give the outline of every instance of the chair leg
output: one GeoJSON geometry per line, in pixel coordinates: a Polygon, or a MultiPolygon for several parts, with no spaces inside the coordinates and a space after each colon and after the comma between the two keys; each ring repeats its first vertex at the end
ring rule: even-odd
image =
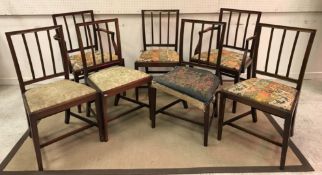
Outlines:
{"type": "Polygon", "coordinates": [[[32,138],[31,128],[30,121],[30,120],[26,111],[26,115],[28,126],[29,137],[32,138]]]}
{"type": "MultiPolygon", "coordinates": [[[[74,74],[74,81],[78,83],[79,83],[79,78],[78,74],[74,74]]],[[[77,106],[78,112],[79,113],[81,113],[82,112],[81,105],[79,105],[77,106]]]]}
{"type": "Polygon", "coordinates": [[[125,95],[127,94],[125,90],[122,94],[123,96],[127,96],[125,95]]]}
{"type": "Polygon", "coordinates": [[[68,110],[65,110],[65,124],[69,124],[70,120],[70,109],[66,109],[68,110]]]}
{"type": "MultiPolygon", "coordinates": [[[[139,99],[139,88],[137,87],[135,87],[135,98],[137,102],[139,99]]],[[[139,69],[137,65],[135,63],[135,70],[138,70],[139,69]]]]}
{"type": "Polygon", "coordinates": [[[250,79],[251,78],[252,70],[252,66],[251,65],[247,67],[247,79],[250,79]]]}
{"type": "Polygon", "coordinates": [[[187,101],[182,100],[182,102],[184,109],[187,109],[188,108],[188,104],[187,101]]]}
{"type": "Polygon", "coordinates": [[[105,129],[103,131],[104,137],[104,141],[107,142],[108,140],[108,121],[107,108],[106,110],[107,106],[106,104],[105,106],[105,101],[107,101],[107,97],[104,97],[104,94],[100,94],[101,109],[101,113],[103,122],[101,123],[103,123],[103,127],[101,128],[105,129]]]}
{"type": "Polygon", "coordinates": [[[217,118],[218,114],[218,94],[216,94],[215,99],[215,101],[213,103],[213,112],[212,117],[217,118]]]}
{"type": "Polygon", "coordinates": [[[255,124],[257,121],[257,113],[255,108],[251,108],[252,120],[255,124]]]}
{"type": "Polygon", "coordinates": [[[155,114],[156,108],[156,89],[152,87],[149,84],[148,87],[149,85],[148,89],[149,101],[149,107],[150,105],[149,110],[150,114],[151,126],[153,128],[155,128],[155,119],[156,121],[155,117],[156,118],[155,114]]]}
{"type": "Polygon", "coordinates": [[[30,119],[32,120],[30,122],[31,126],[32,138],[33,142],[36,155],[37,162],[39,171],[43,171],[43,167],[40,146],[38,130],[37,126],[37,122],[38,121],[30,119]]]}
{"type": "Polygon", "coordinates": [[[204,112],[204,145],[205,147],[208,146],[208,141],[209,125],[209,111],[210,105],[207,105],[204,112]]]}
{"type": "Polygon", "coordinates": [[[89,117],[90,117],[90,116],[91,110],[90,112],[91,106],[91,102],[87,102],[86,105],[86,116],[89,117]]]}
{"type": "Polygon", "coordinates": [[[292,116],[289,116],[289,117],[285,119],[284,124],[283,141],[282,145],[282,149],[280,163],[280,169],[283,170],[284,170],[285,166],[287,152],[290,135],[290,132],[292,123],[292,119],[291,121],[292,116]]]}
{"type": "Polygon", "coordinates": [[[99,138],[101,142],[106,141],[107,141],[104,130],[104,119],[102,113],[102,104],[100,96],[100,94],[98,94],[95,100],[96,116],[98,126],[99,130],[99,138]]]}
{"type": "MultiPolygon", "coordinates": [[[[236,113],[237,109],[237,101],[233,101],[233,105],[232,110],[233,113],[236,113]]],[[[239,81],[239,76],[241,75],[237,74],[236,73],[234,80],[234,84],[238,83],[239,81]]]]}
{"type": "Polygon", "coordinates": [[[297,107],[298,106],[297,103],[293,114],[292,121],[291,131],[290,136],[292,137],[294,134],[295,120],[296,119],[297,107]]]}
{"type": "Polygon", "coordinates": [[[118,94],[115,96],[114,105],[115,106],[117,106],[119,104],[120,94],[118,94]]]}
{"type": "Polygon", "coordinates": [[[218,125],[218,129],[217,140],[221,140],[222,137],[223,123],[225,109],[226,97],[225,98],[223,94],[220,94],[220,98],[219,113],[218,125]]]}

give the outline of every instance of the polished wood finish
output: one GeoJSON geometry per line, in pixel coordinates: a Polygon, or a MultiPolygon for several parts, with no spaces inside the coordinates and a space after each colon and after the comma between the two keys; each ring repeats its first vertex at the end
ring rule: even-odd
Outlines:
{"type": "MultiPolygon", "coordinates": [[[[221,140],[223,126],[228,125],[245,132],[271,143],[282,147],[280,163],[280,168],[282,171],[285,167],[286,155],[288,147],[289,139],[293,135],[296,111],[303,80],[306,67],[316,32],[316,30],[278,25],[259,23],[256,29],[256,41],[252,74],[254,78],[259,74],[265,76],[278,79],[282,81],[287,81],[292,84],[297,91],[294,101],[290,110],[286,110],[259,103],[249,99],[245,98],[223,91],[221,91],[220,104],[220,112],[218,126],[218,140],[221,140]],[[267,113],[284,119],[284,127],[282,143],[275,141],[253,132],[236,124],[231,123],[250,114],[253,116],[253,120],[255,123],[257,119],[256,110],[260,110],[267,113]],[[247,105],[251,107],[251,111],[242,114],[224,122],[224,118],[225,102],[227,98],[234,100],[247,105]],[[300,61],[302,62],[298,78],[290,77],[289,71],[292,66],[295,50],[300,48],[295,46],[301,33],[303,37],[307,36],[308,39],[304,41],[301,46],[305,49],[304,55],[300,61]],[[257,62],[260,58],[258,56],[259,48],[265,49],[260,39],[263,31],[268,31],[270,34],[270,38],[268,42],[266,58],[264,57],[260,59],[267,59],[260,62],[265,63],[262,70],[257,64],[257,62]],[[280,39],[280,43],[274,43],[275,46],[279,46],[278,56],[276,62],[270,62],[272,40],[275,31],[282,31],[282,36],[280,39]],[[292,45],[291,53],[288,59],[288,63],[286,69],[288,70],[284,73],[279,71],[281,66],[280,62],[282,51],[285,55],[285,50],[283,50],[285,44],[289,44],[292,45]],[[285,35],[292,33],[295,34],[293,42],[291,39],[285,40],[285,35]],[[275,68],[273,71],[268,69],[269,66],[275,68]]],[[[297,60],[301,58],[300,54],[297,58],[297,60]]]]}
{"type": "MultiPolygon", "coordinates": [[[[178,40],[179,18],[179,10],[175,9],[169,10],[141,10],[142,25],[143,47],[143,51],[147,50],[154,47],[160,47],[169,48],[177,51],[178,47],[178,40]],[[174,21],[175,25],[174,29],[170,31],[171,26],[171,22],[174,21]],[[166,40],[161,38],[163,35],[166,36],[166,40]],[[148,35],[150,35],[151,41],[148,41],[148,35]],[[150,33],[147,32],[147,28],[150,28],[150,33]],[[166,30],[161,26],[166,26],[166,30]],[[174,35],[174,40],[170,38],[174,35]],[[154,41],[158,38],[159,42],[154,41]],[[158,27],[158,29],[154,28],[158,27]]],[[[166,70],[150,70],[149,67],[173,67],[179,65],[179,62],[149,62],[135,61],[134,67],[137,71],[143,66],[145,73],[157,74],[169,72],[166,70]]],[[[137,101],[139,98],[139,89],[144,87],[140,87],[135,90],[137,101]]]]}
{"type": "MultiPolygon", "coordinates": [[[[93,10],[85,10],[83,11],[78,11],[63,13],[53,14],[52,17],[54,25],[62,25],[63,27],[63,32],[66,36],[67,35],[68,40],[64,41],[66,42],[67,54],[72,54],[79,53],[80,49],[76,37],[71,37],[76,35],[76,24],[79,23],[94,21],[94,14],[93,10]]],[[[96,49],[98,44],[97,41],[97,37],[93,37],[94,41],[93,40],[89,38],[87,29],[85,27],[85,37],[86,43],[84,47],[89,48],[94,48],[96,49]]],[[[72,73],[74,78],[73,78],[75,82],[79,82],[83,77],[83,71],[82,69],[78,70],[75,70],[74,71],[69,61],[69,69],[71,73],[72,73]]],[[[79,104],[78,108],[78,112],[81,112],[81,107],[79,104]]]]}
{"type": "MultiPolygon", "coordinates": [[[[222,22],[200,20],[188,19],[182,19],[181,22],[180,39],[179,58],[180,62],[180,66],[184,66],[205,68],[211,70],[216,71],[216,75],[220,77],[220,66],[215,65],[220,65],[221,61],[221,54],[223,45],[225,29],[226,29],[226,24],[222,22]],[[194,48],[195,52],[200,52],[202,45],[206,45],[208,48],[208,59],[210,54],[209,50],[211,49],[213,42],[215,42],[216,46],[219,50],[217,64],[211,63],[209,60],[205,61],[200,60],[200,57],[197,61],[190,58],[192,57],[191,53],[193,49],[193,37],[194,39],[196,34],[199,39],[197,44],[194,48]],[[183,60],[185,53],[189,53],[190,60],[183,60]],[[190,38],[185,38],[184,35],[185,32],[190,34],[190,38]],[[186,43],[190,47],[188,51],[184,50],[186,43]],[[202,37],[207,34],[210,33],[210,38],[202,37]],[[220,37],[213,39],[213,36],[220,37]],[[216,32],[216,35],[213,34],[216,32]],[[191,28],[188,27],[191,26],[191,28]]],[[[205,108],[203,112],[204,122],[200,123],[172,113],[165,110],[176,104],[184,101],[181,99],[176,100],[164,106],[157,110],[155,106],[156,98],[156,89],[152,87],[149,91],[150,95],[150,110],[150,114],[152,118],[153,123],[155,124],[155,118],[158,113],[161,113],[166,115],[172,117],[196,124],[204,127],[203,145],[206,146],[208,145],[208,138],[209,128],[211,125],[213,118],[217,116],[217,107],[216,109],[217,101],[217,96],[218,95],[214,94],[215,100],[209,103],[205,103],[205,108]],[[213,112],[214,113],[210,114],[211,103],[213,103],[213,112]]]]}
{"type": "Polygon", "coordinates": [[[33,142],[39,170],[43,170],[42,158],[40,149],[46,146],[91,127],[94,126],[98,126],[100,131],[100,139],[102,139],[101,116],[97,114],[97,123],[87,122],[87,120],[82,120],[88,123],[88,125],[65,134],[44,143],[41,143],[39,139],[39,133],[37,123],[41,120],[47,117],[50,117],[55,114],[65,111],[65,123],[69,124],[70,115],[74,114],[70,110],[71,107],[87,102],[96,100],[96,93],[85,95],[75,99],[40,110],[33,112],[30,111],[25,94],[28,90],[30,85],[54,78],[64,76],[64,79],[69,79],[67,56],[67,52],[62,29],[62,26],[58,25],[54,26],[31,29],[9,32],[6,33],[7,40],[9,45],[18,79],[26,111],[29,128],[33,142]],[[16,51],[17,47],[14,46],[19,42],[18,37],[22,37],[22,39],[26,53],[26,57],[28,61],[30,71],[32,75],[31,80],[25,78],[27,73],[21,69],[24,57],[21,55],[17,56],[16,51]],[[48,39],[49,45],[48,43],[53,68],[52,72],[48,69],[46,69],[46,65],[51,63],[45,62],[43,55],[44,53],[42,49],[44,46],[41,47],[40,36],[47,36],[43,40],[48,39]],[[40,63],[41,73],[36,74],[35,69],[40,69],[33,63],[36,59],[40,59],[40,63]],[[63,70],[58,71],[60,66],[56,63],[56,59],[61,59],[63,64],[63,70]],[[27,38],[33,38],[36,42],[37,47],[32,47],[31,42],[28,42],[27,38]],[[38,55],[31,55],[30,49],[35,49],[38,51],[38,55]],[[60,53],[60,58],[55,59],[53,52],[60,53]],[[53,47],[55,43],[57,47],[53,47]],[[54,40],[58,41],[53,42],[54,40]]]}
{"type": "MultiPolygon", "coordinates": [[[[261,15],[262,13],[258,11],[242,10],[238,9],[222,8],[221,7],[219,17],[219,21],[223,22],[227,22],[227,31],[225,35],[224,48],[232,49],[243,52],[243,57],[240,69],[239,70],[231,69],[224,67],[221,68],[222,74],[230,77],[234,78],[234,83],[238,83],[240,80],[240,75],[247,70],[247,78],[250,78],[251,74],[251,67],[253,60],[254,44],[253,40],[255,36],[255,28],[260,21],[261,15]],[[249,25],[249,21],[255,21],[255,27],[251,28],[249,25]],[[241,31],[240,26],[245,25],[244,29],[241,37],[238,31],[241,31]],[[247,38],[247,33],[253,33],[253,36],[247,38]],[[241,39],[242,36],[242,43],[241,41],[238,45],[237,40],[241,39]],[[231,28],[236,25],[236,29],[233,31],[231,28]],[[238,23],[233,23],[234,19],[236,19],[238,23]],[[228,20],[225,20],[225,16],[229,15],[228,16],[228,20]],[[247,18],[240,18],[244,15],[247,18]],[[231,41],[230,37],[233,37],[231,41]]],[[[237,104],[234,100],[232,111],[236,113],[237,104]]]]}
{"type": "Polygon", "coordinates": [[[125,96],[124,91],[148,84],[149,88],[152,78],[151,76],[111,89],[103,91],[93,82],[88,78],[90,75],[103,69],[107,69],[113,66],[124,66],[124,61],[122,57],[121,42],[119,28],[119,23],[117,18],[112,19],[99,20],[90,22],[80,23],[76,24],[76,31],[81,54],[84,68],[85,83],[90,86],[94,88],[99,94],[100,108],[100,112],[103,117],[103,124],[102,128],[104,129],[103,140],[108,142],[108,123],[122,116],[126,115],[143,107],[147,107],[150,106],[137,100],[131,99],[125,96]],[[107,98],[109,98],[112,96],[116,96],[115,105],[117,105],[119,99],[123,99],[133,103],[138,104],[138,106],[113,117],[109,116],[107,107],[106,102],[107,98]],[[91,52],[100,51],[101,53],[107,48],[110,54],[114,53],[117,57],[117,60],[104,60],[102,54],[102,62],[98,63],[93,61],[93,65],[87,65],[85,57],[85,51],[91,52]],[[85,35],[81,33],[86,28],[88,37],[91,41],[96,35],[98,38],[98,45],[95,51],[93,48],[88,49],[84,46],[86,39],[83,39],[85,35]],[[103,37],[104,34],[107,37],[103,37]],[[94,32],[87,32],[92,31],[94,32]]]}

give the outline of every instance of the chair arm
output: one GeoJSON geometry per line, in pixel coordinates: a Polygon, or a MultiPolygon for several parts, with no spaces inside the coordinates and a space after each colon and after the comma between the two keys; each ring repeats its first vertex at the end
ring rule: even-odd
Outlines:
{"type": "Polygon", "coordinates": [[[110,31],[106,29],[103,29],[98,27],[94,29],[97,31],[101,31],[111,35],[111,38],[114,49],[117,54],[118,52],[118,46],[115,41],[115,32],[110,31]]]}
{"type": "MultiPolygon", "coordinates": [[[[247,38],[245,42],[247,44],[245,44],[243,56],[241,64],[241,72],[242,72],[246,71],[244,69],[246,62],[247,56],[249,49],[248,50],[249,46],[249,42],[252,41],[254,42],[256,40],[257,36],[255,34],[254,36],[247,38]]],[[[253,58],[252,59],[253,48],[251,48],[250,53],[251,51],[250,55],[251,54],[249,58],[252,60],[253,58]]]]}

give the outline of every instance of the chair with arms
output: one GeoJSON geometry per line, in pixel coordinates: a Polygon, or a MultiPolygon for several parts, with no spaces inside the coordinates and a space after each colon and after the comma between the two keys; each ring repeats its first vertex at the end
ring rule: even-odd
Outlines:
{"type": "Polygon", "coordinates": [[[38,28],[33,29],[9,32],[6,33],[7,39],[12,56],[20,87],[26,112],[29,129],[33,142],[39,170],[43,170],[42,158],[40,149],[67,137],[94,126],[98,126],[101,140],[103,139],[102,131],[102,116],[97,115],[97,123],[82,117],[70,111],[71,107],[91,101],[96,101],[96,106],[100,106],[95,89],[89,87],[69,80],[67,57],[67,53],[62,32],[62,26],[52,26],[48,27],[38,28]],[[41,143],[39,137],[37,124],[40,120],[44,120],[48,117],[58,117],[53,114],[55,114],[65,111],[65,123],[68,124],[71,115],[89,124],[49,141],[41,143]],[[64,80],[53,79],[64,76],[64,80]],[[44,85],[44,81],[52,81],[44,85]],[[36,46],[31,44],[36,42],[36,46]],[[63,66],[61,66],[61,61],[63,66]]]}
{"type": "Polygon", "coordinates": [[[315,35],[316,31],[311,29],[259,23],[256,30],[257,40],[254,55],[254,64],[252,72],[252,78],[223,89],[221,92],[220,99],[218,133],[218,140],[221,140],[223,126],[227,125],[241,130],[279,146],[282,147],[280,163],[280,169],[284,169],[289,139],[293,132],[296,112],[297,108],[304,75],[309,56],[315,35]],[[282,135],[283,139],[281,143],[275,141],[260,135],[233,123],[235,121],[251,114],[254,117],[256,117],[256,109],[284,119],[284,130],[282,135]],[[251,111],[239,115],[231,119],[224,121],[225,102],[227,98],[247,105],[251,107],[251,111]],[[266,76],[275,80],[264,79],[262,78],[257,78],[257,75],[266,76]],[[268,36],[269,40],[261,40],[263,36],[268,36]],[[279,35],[281,39],[272,39],[279,35]],[[297,70],[296,65],[302,65],[297,70]],[[288,84],[283,83],[288,81],[288,84]],[[274,61],[274,55],[276,59],[274,61]]]}
{"type": "Polygon", "coordinates": [[[118,19],[114,19],[100,20],[96,21],[76,24],[76,28],[84,70],[85,83],[94,88],[98,91],[100,95],[99,98],[102,105],[101,110],[104,120],[103,124],[104,131],[104,140],[108,141],[108,123],[113,120],[144,107],[149,107],[149,105],[127,97],[119,94],[122,92],[146,84],[150,85],[152,78],[151,76],[143,72],[124,67],[124,61],[122,58],[122,54],[119,29],[118,19]],[[106,107],[106,99],[116,95],[118,100],[119,98],[138,104],[138,106],[122,113],[112,118],[108,115],[106,107]],[[88,48],[84,47],[84,43],[86,43],[86,37],[88,36],[90,44],[94,40],[93,36],[97,36],[98,46],[96,51],[94,47],[88,48]],[[99,60],[91,59],[92,64],[88,64],[89,60],[87,60],[86,55],[87,53],[94,55],[97,50],[100,54],[99,60]],[[105,57],[104,55],[105,51],[108,51],[109,56],[105,57]],[[116,55],[114,60],[112,55],[116,55]],[[86,36],[83,32],[87,32],[86,36]],[[107,58],[113,58],[111,59],[105,59],[107,58]]]}
{"type": "MultiPolygon", "coordinates": [[[[180,48],[179,52],[180,56],[180,62],[181,66],[176,67],[175,69],[161,76],[154,78],[151,96],[151,100],[150,112],[153,118],[159,113],[160,113],[194,123],[203,126],[204,130],[204,146],[208,146],[208,137],[209,127],[214,116],[217,112],[213,112],[213,116],[209,118],[211,102],[215,104],[215,92],[220,83],[220,79],[218,77],[220,74],[219,67],[215,65],[220,63],[220,57],[225,29],[225,23],[220,22],[199,20],[186,19],[182,19],[181,23],[180,40],[180,48]],[[174,114],[165,110],[172,106],[182,101],[186,101],[192,105],[203,111],[204,122],[200,123],[174,114]],[[208,51],[207,57],[209,58],[211,49],[214,48],[219,48],[217,63],[210,62],[209,59],[206,60],[191,61],[193,48],[199,52],[204,49],[208,51]],[[160,90],[177,98],[179,99],[157,110],[156,109],[156,90],[160,90]],[[193,40],[199,37],[196,43],[193,40]],[[185,60],[182,58],[189,58],[189,60],[185,60]],[[216,71],[216,74],[215,74],[210,71],[216,71]],[[190,36],[185,37],[185,33],[190,36]],[[219,40],[216,36],[220,36],[219,40]]],[[[215,107],[213,110],[216,111],[215,107]]]]}
{"type": "MultiPolygon", "coordinates": [[[[261,16],[261,12],[257,11],[242,10],[238,9],[220,8],[219,21],[222,22],[226,22],[227,28],[225,35],[225,39],[223,45],[222,57],[221,64],[221,70],[222,74],[230,77],[234,78],[234,83],[239,82],[241,74],[247,69],[247,78],[250,78],[251,74],[251,67],[253,58],[251,56],[254,49],[254,44],[252,41],[254,38],[255,27],[257,26],[260,20],[261,16]]],[[[210,58],[211,62],[215,62],[217,49],[211,51],[212,54],[210,58]]],[[[237,104],[234,100],[232,109],[235,113],[236,111],[237,104]]],[[[207,53],[203,52],[201,55],[201,59],[206,59],[205,56],[207,53]]],[[[197,59],[199,52],[193,58],[197,59]]]]}
{"type": "MultiPolygon", "coordinates": [[[[135,63],[135,69],[139,69],[140,67],[144,67],[146,73],[156,74],[165,73],[169,70],[151,70],[148,68],[157,67],[169,67],[173,68],[179,64],[179,54],[177,53],[178,41],[179,15],[179,10],[141,10],[142,24],[143,46],[143,50],[138,59],[135,63]]],[[[139,97],[138,87],[136,90],[136,99],[140,98],[139,97]]]]}

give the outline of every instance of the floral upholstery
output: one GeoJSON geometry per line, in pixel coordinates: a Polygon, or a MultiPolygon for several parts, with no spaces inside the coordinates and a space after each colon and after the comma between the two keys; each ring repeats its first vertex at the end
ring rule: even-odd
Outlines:
{"type": "Polygon", "coordinates": [[[209,71],[205,70],[187,67],[177,67],[173,70],[161,76],[154,78],[154,81],[160,84],[168,87],[177,91],[185,94],[201,101],[205,103],[209,103],[213,98],[215,91],[219,85],[219,80],[216,75],[209,71]]]}
{"type": "Polygon", "coordinates": [[[194,106],[204,111],[205,109],[205,103],[190,96],[175,90],[163,85],[158,83],[154,81],[152,83],[152,87],[153,87],[166,93],[176,97],[185,101],[189,103],[189,104],[194,106]]]}
{"type": "Polygon", "coordinates": [[[173,50],[163,49],[153,49],[151,50],[143,51],[140,56],[138,60],[138,61],[145,62],[179,62],[179,56],[177,52],[173,50]]]}
{"type": "MultiPolygon", "coordinates": [[[[78,53],[69,56],[70,62],[73,70],[75,71],[83,69],[83,65],[81,53],[80,52],[76,52],[78,53]]],[[[86,51],[85,55],[87,66],[92,66],[94,65],[92,53],[91,51],[87,52],[86,51]]],[[[94,52],[94,53],[96,64],[98,64],[102,63],[101,52],[98,51],[94,52]]],[[[104,52],[103,54],[104,62],[106,62],[111,61],[110,56],[110,55],[108,52],[104,52]]],[[[117,60],[118,58],[118,56],[114,54],[112,54],[112,60],[117,60]]]]}
{"type": "Polygon", "coordinates": [[[120,66],[115,66],[113,67],[107,68],[95,73],[91,74],[89,78],[100,90],[104,92],[133,82],[142,79],[150,77],[150,75],[140,71],[120,66]]]}
{"type": "MultiPolygon", "coordinates": [[[[222,51],[221,66],[224,67],[232,69],[239,70],[242,62],[243,54],[244,53],[227,50],[223,49],[222,51]]],[[[211,63],[216,64],[217,62],[218,50],[216,49],[212,49],[210,53],[209,60],[211,63]]],[[[200,60],[205,61],[207,61],[208,52],[207,51],[205,52],[201,52],[200,59],[200,60]]],[[[200,54],[197,54],[192,57],[193,60],[198,59],[199,55],[200,54]]]]}
{"type": "Polygon", "coordinates": [[[259,103],[264,104],[281,109],[290,111],[291,109],[296,96],[297,90],[294,88],[283,84],[268,80],[255,78],[251,78],[251,79],[246,80],[229,87],[222,89],[226,92],[230,93],[253,100],[259,103]]]}
{"type": "Polygon", "coordinates": [[[81,84],[68,80],[60,80],[55,82],[47,84],[40,85],[36,87],[30,89],[25,92],[25,97],[31,113],[41,110],[72,100],[74,100],[83,96],[93,94],[97,92],[93,89],[85,85],[81,84]]]}

